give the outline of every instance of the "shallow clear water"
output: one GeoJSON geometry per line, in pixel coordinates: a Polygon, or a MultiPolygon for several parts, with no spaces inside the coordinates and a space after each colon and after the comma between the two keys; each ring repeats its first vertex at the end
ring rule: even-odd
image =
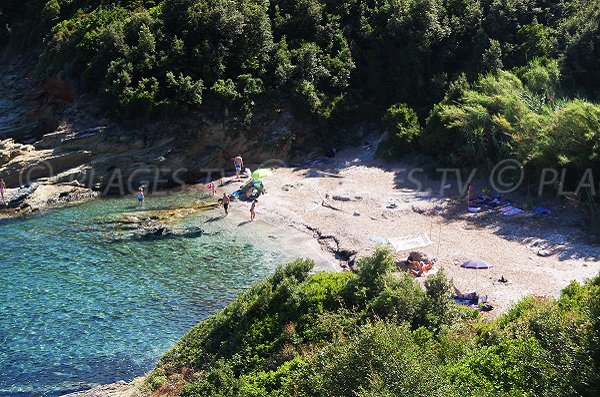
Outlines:
{"type": "MultiPolygon", "coordinates": [[[[114,226],[107,222],[116,219],[124,212],[136,211],[130,198],[98,201],[59,210],[24,220],[0,220],[0,396],[55,395],[104,383],[130,379],[151,369],[159,357],[196,323],[225,305],[241,290],[271,273],[276,266],[289,258],[258,248],[251,233],[237,230],[244,228],[224,227],[224,221],[204,223],[201,217],[191,217],[182,221],[184,226],[200,226],[213,232],[196,238],[178,238],[154,241],[143,241],[127,238],[116,241],[112,240],[114,226]]],[[[191,193],[147,198],[147,209],[178,206],[191,200],[191,193]]]]}

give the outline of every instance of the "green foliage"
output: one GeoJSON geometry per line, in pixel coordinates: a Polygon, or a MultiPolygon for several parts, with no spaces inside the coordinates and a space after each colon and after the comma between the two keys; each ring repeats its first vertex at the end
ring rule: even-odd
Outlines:
{"type": "Polygon", "coordinates": [[[553,33],[552,29],[540,24],[535,17],[531,23],[521,26],[518,30],[516,36],[517,42],[520,42],[519,50],[524,56],[526,62],[537,57],[545,57],[550,56],[554,41],[553,33]]]}
{"type": "MultiPolygon", "coordinates": [[[[553,60],[536,58],[529,64],[516,70],[515,74],[503,71],[481,77],[472,87],[463,83],[452,85],[445,100],[435,106],[429,117],[421,141],[422,149],[441,160],[455,165],[491,166],[497,161],[506,158],[516,159],[533,171],[546,167],[560,168],[567,167],[573,172],[569,177],[578,182],[585,179],[586,170],[600,171],[598,132],[600,128],[600,106],[583,100],[561,100],[555,98],[560,75],[558,63],[553,60]]],[[[574,185],[573,190],[581,191],[574,185]]]]}
{"type": "Polygon", "coordinates": [[[445,383],[444,371],[440,371],[439,364],[432,350],[418,344],[407,326],[378,322],[363,326],[358,335],[348,340],[343,340],[330,345],[314,356],[298,374],[297,385],[298,395],[318,397],[359,395],[360,396],[387,395],[392,396],[453,396],[451,386],[445,383]]]}
{"type": "MultiPolygon", "coordinates": [[[[80,77],[84,90],[105,95],[105,102],[123,118],[156,114],[166,106],[182,112],[201,106],[210,110],[217,109],[246,125],[251,123],[256,109],[265,106],[290,109],[314,123],[321,143],[336,144],[344,134],[330,132],[339,128],[341,121],[351,121],[361,116],[377,121],[385,114],[391,125],[392,143],[404,149],[415,139],[418,129],[412,113],[405,111],[405,120],[398,129],[393,113],[401,112],[395,104],[405,104],[423,120],[447,92],[449,83],[464,74],[472,82],[481,74],[498,72],[505,68],[520,68],[537,58],[560,60],[560,76],[569,93],[600,98],[600,76],[598,64],[599,10],[598,1],[566,0],[555,2],[544,0],[481,1],[477,0],[356,0],[341,2],[326,0],[161,0],[129,2],[118,0],[34,0],[21,4],[13,0],[4,0],[0,6],[0,27],[0,43],[41,55],[38,70],[42,75],[64,70],[74,78],[80,77]]],[[[529,76],[519,75],[537,93],[544,85],[544,70],[536,68],[529,76]]]]}
{"type": "Polygon", "coordinates": [[[463,90],[455,94],[458,98],[447,97],[446,100],[435,106],[428,119],[422,142],[423,149],[429,153],[456,165],[474,165],[491,164],[496,160],[510,153],[511,148],[507,141],[507,132],[511,132],[513,126],[510,122],[519,122],[518,118],[526,109],[526,105],[519,96],[523,89],[522,82],[513,74],[499,71],[498,75],[487,75],[481,78],[472,89],[463,90]]]}
{"type": "Polygon", "coordinates": [[[557,89],[559,84],[560,74],[558,63],[556,60],[544,58],[536,58],[531,62],[519,70],[521,79],[524,81],[525,87],[535,94],[548,96],[557,89]]]}
{"type": "Polygon", "coordinates": [[[375,252],[371,257],[361,258],[358,262],[359,271],[356,278],[351,279],[346,287],[346,294],[351,302],[359,307],[364,307],[368,301],[383,291],[390,278],[390,272],[394,267],[394,259],[393,255],[389,249],[378,247],[375,252]]]}
{"type": "Polygon", "coordinates": [[[303,361],[298,355],[295,358],[283,364],[275,370],[248,374],[241,377],[240,396],[257,397],[288,397],[286,390],[293,387],[294,377],[295,372],[304,365],[303,361]]]}
{"type": "Polygon", "coordinates": [[[487,73],[496,73],[503,69],[502,56],[502,51],[500,43],[496,40],[491,39],[488,48],[484,51],[483,55],[482,64],[483,71],[487,73]]]}
{"type": "Polygon", "coordinates": [[[479,395],[561,395],[559,385],[553,382],[560,374],[559,369],[549,364],[550,354],[542,348],[537,340],[533,338],[521,338],[517,339],[502,340],[499,344],[483,348],[477,351],[452,368],[450,378],[459,388],[470,394],[479,395]]]}
{"type": "Polygon", "coordinates": [[[193,106],[191,105],[197,106],[202,103],[202,93],[204,88],[202,80],[195,81],[189,76],[184,76],[181,72],[177,77],[170,70],[166,75],[167,82],[167,86],[174,91],[173,100],[178,106],[182,107],[193,106]]]}
{"type": "Polygon", "coordinates": [[[187,384],[180,393],[180,397],[230,397],[239,395],[240,386],[240,382],[227,362],[223,361],[219,361],[198,381],[192,384],[187,384]]]}
{"type": "Polygon", "coordinates": [[[382,155],[386,158],[391,159],[398,158],[403,154],[410,152],[414,147],[421,133],[421,127],[418,120],[417,114],[405,104],[395,104],[386,111],[383,118],[383,123],[385,128],[389,135],[389,139],[381,146],[382,155]]]}
{"type": "Polygon", "coordinates": [[[194,327],[160,362],[147,381],[152,391],[165,382],[187,381],[180,395],[185,397],[224,396],[308,397],[329,396],[575,396],[596,395],[600,388],[599,312],[600,275],[583,286],[574,282],[564,290],[559,300],[528,297],[494,321],[485,321],[471,312],[458,308],[450,297],[448,281],[443,273],[428,278],[425,292],[409,275],[399,276],[393,273],[393,260],[389,250],[379,249],[370,257],[361,259],[359,273],[320,273],[309,275],[312,263],[303,259],[277,269],[274,275],[241,295],[224,309],[194,327]]]}
{"type": "Polygon", "coordinates": [[[426,293],[427,297],[426,318],[427,323],[430,329],[436,332],[440,331],[442,326],[451,324],[458,314],[456,310],[456,306],[452,300],[449,282],[443,270],[443,269],[428,278],[425,283],[426,293]]]}
{"type": "Polygon", "coordinates": [[[405,321],[410,323],[415,327],[424,323],[423,313],[426,311],[427,299],[425,294],[419,286],[415,284],[412,276],[407,273],[398,278],[390,280],[381,292],[367,304],[367,312],[376,317],[390,321],[399,323],[405,321]]]}

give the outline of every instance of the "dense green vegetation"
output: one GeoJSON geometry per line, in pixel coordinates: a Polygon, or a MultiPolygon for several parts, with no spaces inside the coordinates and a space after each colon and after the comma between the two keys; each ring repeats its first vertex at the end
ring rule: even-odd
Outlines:
{"type": "Polygon", "coordinates": [[[408,274],[400,277],[392,273],[394,261],[390,251],[378,250],[372,257],[361,259],[359,273],[319,273],[309,277],[312,262],[299,260],[278,269],[273,276],[241,295],[224,309],[198,324],[165,356],[147,380],[147,386],[164,394],[179,394],[184,397],[237,396],[324,396],[592,396],[600,393],[600,275],[583,286],[574,282],[563,291],[560,299],[526,298],[494,321],[483,320],[477,311],[455,304],[451,299],[448,282],[442,272],[427,279],[425,292],[408,274]]]}
{"type": "MultiPolygon", "coordinates": [[[[570,181],[578,181],[588,168],[600,171],[600,0],[27,0],[0,1],[0,45],[13,52],[37,56],[40,77],[61,73],[76,81],[82,91],[96,94],[115,117],[123,119],[153,117],[203,109],[247,127],[258,112],[289,110],[314,128],[314,134],[328,145],[340,144],[344,130],[364,121],[380,121],[390,138],[380,154],[391,159],[416,150],[437,159],[443,165],[491,167],[496,160],[515,157],[537,176],[544,167],[566,167],[570,181]]],[[[236,396],[591,396],[600,394],[600,275],[583,286],[573,282],[558,299],[527,298],[493,322],[483,321],[476,312],[453,304],[444,273],[429,278],[425,292],[409,277],[392,276],[393,260],[388,251],[380,251],[360,263],[360,272],[308,275],[313,263],[299,260],[285,267],[194,328],[162,360],[147,382],[151,388],[185,397],[236,396]]]]}
{"type": "Polygon", "coordinates": [[[248,121],[256,105],[261,103],[273,108],[291,106],[322,121],[352,120],[357,114],[379,119],[389,107],[402,102],[414,109],[423,121],[435,103],[442,100],[451,83],[464,74],[469,81],[476,81],[478,75],[521,67],[537,58],[559,59],[561,67],[561,94],[585,96],[595,100],[600,93],[599,28],[600,1],[592,0],[355,0],[341,1],[319,0],[136,0],[32,0],[25,3],[7,0],[0,5],[0,25],[9,27],[0,31],[0,43],[9,44],[15,49],[35,49],[43,54],[39,66],[46,74],[66,69],[73,77],[81,76],[81,82],[87,90],[108,94],[111,103],[131,116],[171,108],[183,110],[203,104],[236,111],[248,121]]]}
{"type": "Polygon", "coordinates": [[[412,152],[426,153],[444,165],[488,166],[500,158],[517,158],[537,178],[545,166],[568,169],[567,181],[574,189],[587,168],[600,173],[598,138],[600,81],[600,0],[166,0],[33,0],[25,2],[3,0],[0,9],[0,45],[39,56],[38,73],[43,76],[61,72],[76,80],[82,90],[98,94],[115,117],[123,119],[175,114],[201,108],[225,120],[231,128],[251,126],[254,115],[290,109],[326,147],[348,143],[357,124],[378,120],[389,133],[389,141],[380,154],[391,159],[412,152]]]}
{"type": "Polygon", "coordinates": [[[503,158],[514,158],[528,166],[536,168],[562,166],[580,174],[589,166],[598,169],[598,143],[600,139],[600,106],[579,99],[569,100],[548,97],[555,91],[559,75],[557,62],[536,60],[513,73],[500,70],[497,74],[483,76],[470,86],[464,78],[455,82],[444,100],[435,105],[429,117],[426,130],[422,137],[423,149],[432,153],[444,153],[445,162],[452,165],[469,165],[473,166],[491,164],[503,158]]]}

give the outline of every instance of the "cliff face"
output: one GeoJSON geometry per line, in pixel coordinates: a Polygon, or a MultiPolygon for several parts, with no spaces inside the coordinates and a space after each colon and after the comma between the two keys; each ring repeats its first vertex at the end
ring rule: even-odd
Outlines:
{"type": "Polygon", "coordinates": [[[80,97],[69,82],[60,78],[52,78],[36,82],[29,78],[26,69],[17,60],[0,66],[0,175],[10,189],[33,184],[82,186],[104,194],[124,194],[142,184],[153,190],[184,183],[202,182],[221,177],[225,171],[233,171],[231,158],[240,153],[251,164],[276,163],[288,158],[293,139],[299,127],[289,112],[276,112],[257,118],[250,129],[234,129],[229,121],[222,121],[207,113],[191,112],[180,118],[152,122],[137,128],[128,128],[103,118],[94,101],[80,97]]]}

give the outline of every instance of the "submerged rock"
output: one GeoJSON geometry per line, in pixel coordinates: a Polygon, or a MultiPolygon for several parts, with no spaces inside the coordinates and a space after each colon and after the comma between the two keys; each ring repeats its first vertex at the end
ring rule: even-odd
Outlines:
{"type": "Polygon", "coordinates": [[[144,239],[152,239],[163,238],[168,236],[172,234],[172,230],[167,227],[163,225],[153,228],[144,228],[140,230],[136,231],[135,235],[139,238],[144,239]]]}
{"type": "Polygon", "coordinates": [[[193,238],[202,236],[204,234],[204,230],[198,227],[183,229],[185,230],[176,231],[164,225],[159,225],[157,226],[144,228],[135,232],[134,235],[136,238],[146,240],[151,240],[169,238],[193,238]]]}

